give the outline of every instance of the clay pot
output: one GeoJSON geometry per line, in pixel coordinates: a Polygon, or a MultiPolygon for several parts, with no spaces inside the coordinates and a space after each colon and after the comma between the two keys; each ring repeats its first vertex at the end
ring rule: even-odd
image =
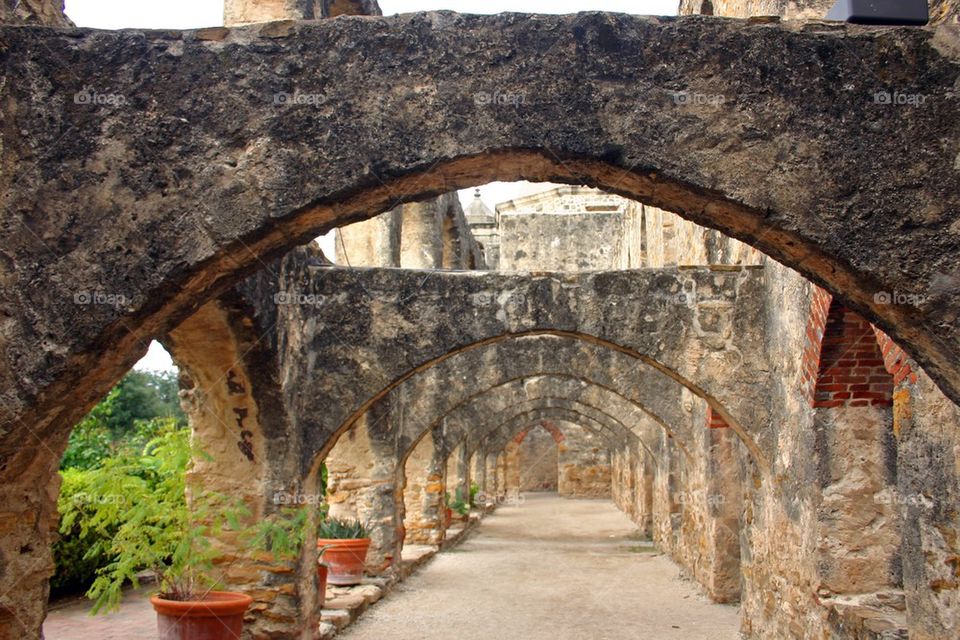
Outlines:
{"type": "Polygon", "coordinates": [[[325,603],[327,583],[328,583],[329,569],[327,565],[322,562],[318,562],[318,594],[319,608],[322,609],[325,603]]]}
{"type": "Polygon", "coordinates": [[[332,585],[341,586],[347,586],[359,584],[363,580],[365,560],[371,541],[368,537],[361,539],[317,539],[318,548],[327,547],[322,557],[323,562],[329,566],[328,582],[332,585]]]}
{"type": "Polygon", "coordinates": [[[211,591],[204,595],[202,599],[191,601],[175,601],[153,596],[149,599],[157,613],[159,640],[235,640],[242,635],[244,613],[254,600],[243,593],[211,591]]]}

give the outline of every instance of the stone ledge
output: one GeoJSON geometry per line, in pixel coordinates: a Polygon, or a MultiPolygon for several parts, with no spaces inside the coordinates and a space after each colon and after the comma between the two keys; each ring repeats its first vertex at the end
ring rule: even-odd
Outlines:
{"type": "Polygon", "coordinates": [[[907,640],[908,634],[903,593],[895,591],[889,592],[840,596],[823,600],[823,604],[828,608],[828,622],[831,628],[843,637],[855,640],[907,640]]]}

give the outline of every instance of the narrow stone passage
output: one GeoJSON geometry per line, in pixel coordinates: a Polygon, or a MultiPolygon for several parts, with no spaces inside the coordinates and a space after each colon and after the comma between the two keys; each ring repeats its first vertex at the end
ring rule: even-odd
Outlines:
{"type": "Polygon", "coordinates": [[[459,546],[441,554],[338,637],[353,640],[430,640],[434,639],[487,640],[494,638],[605,640],[730,640],[738,637],[738,608],[713,604],[698,593],[693,583],[678,579],[678,567],[634,536],[635,526],[608,501],[566,500],[553,494],[525,494],[520,505],[504,506],[485,519],[477,532],[459,546]]]}

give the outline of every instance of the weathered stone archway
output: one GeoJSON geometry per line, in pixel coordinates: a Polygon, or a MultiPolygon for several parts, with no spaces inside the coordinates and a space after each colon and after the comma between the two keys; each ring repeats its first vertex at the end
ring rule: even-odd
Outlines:
{"type": "MultiPolygon", "coordinates": [[[[826,285],[905,345],[956,400],[960,386],[955,293],[957,104],[945,98],[921,110],[881,110],[872,99],[880,65],[890,77],[916,79],[915,92],[943,96],[957,81],[956,31],[836,29],[595,15],[560,18],[467,18],[434,14],[381,20],[345,20],[336,25],[275,25],[244,30],[170,34],[59,32],[42,29],[2,29],[6,131],[3,138],[3,215],[5,339],[0,385],[3,402],[0,472],[4,480],[4,521],[15,522],[13,538],[46,540],[50,514],[51,475],[68,429],[138,357],[146,340],[164,333],[260,262],[329,226],[371,215],[397,202],[488,179],[525,177],[597,184],[672,210],[745,239],[826,285]],[[276,109],[277,92],[311,93],[333,74],[355,89],[347,102],[323,115],[276,109]],[[499,63],[500,50],[515,44],[549,52],[523,71],[523,92],[538,100],[536,115],[482,97],[518,85],[517,69],[499,63]],[[675,97],[686,92],[728,96],[709,114],[675,97]],[[110,108],[75,97],[89,90],[130,99],[127,108],[110,108]],[[305,72],[296,83],[275,70],[306,56],[305,72]],[[411,52],[385,64],[368,53],[386,47],[411,52]],[[64,79],[48,57],[70,62],[76,77],[64,79]],[[422,53],[439,45],[451,53],[424,65],[422,53]],[[886,304],[877,292],[914,296],[905,304],[886,304]],[[823,131],[848,131],[857,144],[844,144],[823,131]],[[82,86],[88,78],[111,78],[109,88],[82,86]],[[825,77],[810,60],[830,61],[834,74],[825,77]],[[423,95],[406,92],[413,84],[429,88],[423,95]],[[465,127],[452,127],[466,112],[472,117],[465,127]]],[[[45,567],[31,555],[5,559],[12,580],[45,567]]],[[[23,584],[30,594],[42,591],[31,578],[23,584]]],[[[29,627],[38,621],[33,610],[24,615],[29,627]]]]}
{"type": "Polygon", "coordinates": [[[944,98],[923,109],[891,110],[875,106],[876,67],[893,77],[916,78],[915,92],[945,96],[958,77],[956,29],[807,28],[703,19],[655,19],[616,15],[469,17],[443,13],[168,34],[5,28],[5,76],[11,104],[35,105],[6,113],[21,137],[3,140],[7,163],[4,244],[17,267],[4,299],[32,312],[11,317],[3,390],[6,419],[17,433],[3,449],[9,470],[23,470],[16,445],[27,427],[45,439],[49,429],[67,429],[143,353],[138,341],[167,331],[205,300],[263,262],[324,229],[373,215],[394,204],[493,179],[533,178],[592,183],[671,210],[745,240],[820,282],[907,347],[955,400],[960,397],[952,234],[939,232],[957,221],[957,104],[944,98]],[[280,108],[273,97],[284,91],[322,95],[329,73],[351,88],[335,111],[280,108]],[[124,108],[105,108],[78,98],[86,77],[112,77],[103,94],[124,96],[124,108]],[[549,52],[521,70],[498,63],[496,53],[513,45],[549,52]],[[675,97],[689,91],[725,96],[718,109],[700,109],[675,97]],[[406,56],[381,65],[365,52],[402,43],[406,56]],[[505,92],[535,99],[537,110],[481,98],[505,92]],[[273,71],[294,57],[304,70],[295,83],[273,71]],[[59,81],[51,56],[71,63],[76,77],[59,81]],[[885,304],[877,292],[911,292],[907,304],[885,304]],[[86,291],[124,303],[78,306],[86,291]],[[418,52],[440,46],[449,53],[425,66],[418,52]],[[858,144],[843,144],[823,132],[851,131],[858,144]],[[51,252],[43,239],[69,237],[72,244],[51,252]],[[834,73],[825,77],[810,60],[828,60],[834,73]],[[789,136],[757,123],[790,123],[789,136]],[[901,221],[902,230],[888,234],[884,219],[901,221]],[[432,87],[414,99],[403,87],[432,87]],[[244,89],[230,80],[241,70],[248,79],[244,89]],[[138,74],[123,73],[128,60],[138,60],[138,74]],[[53,175],[85,177],[74,182],[44,179],[53,175]],[[918,246],[924,247],[924,261],[909,259],[918,246]],[[178,78],[191,78],[188,92],[177,86],[178,78]],[[41,300],[31,294],[39,288],[51,293],[41,300]],[[31,143],[49,150],[36,155],[31,143]]]}
{"type": "MultiPolygon", "coordinates": [[[[319,303],[284,305],[285,323],[301,333],[285,355],[298,369],[291,374],[301,392],[294,399],[293,413],[298,416],[304,466],[309,469],[331,447],[335,437],[370,406],[412,378],[447,361],[492,344],[529,337],[556,336],[596,345],[627,355],[634,363],[623,371],[638,370],[642,362],[701,396],[741,434],[763,465],[766,458],[758,448],[764,436],[767,377],[764,368],[765,322],[761,295],[762,268],[665,269],[556,276],[368,270],[319,269],[289,258],[279,291],[290,299],[319,303]],[[370,318],[377,317],[379,329],[372,329],[370,318]]],[[[523,370],[512,378],[545,373],[529,366],[547,356],[535,353],[518,361],[523,370]]],[[[463,385],[464,370],[450,369],[457,377],[433,381],[438,384],[474,387],[473,381],[463,385]]],[[[423,394],[424,402],[443,401],[443,394],[423,394]]],[[[416,409],[419,415],[442,415],[445,411],[416,409]]],[[[653,387],[642,392],[653,397],[653,387]]]]}

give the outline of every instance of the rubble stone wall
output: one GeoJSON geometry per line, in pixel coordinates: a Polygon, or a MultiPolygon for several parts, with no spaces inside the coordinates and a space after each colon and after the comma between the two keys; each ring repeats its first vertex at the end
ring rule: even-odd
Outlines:
{"type": "Polygon", "coordinates": [[[600,435],[571,422],[558,421],[557,424],[564,436],[563,440],[557,444],[559,473],[558,492],[562,497],[581,498],[611,498],[611,456],[609,442],[605,442],[600,435]]]}

